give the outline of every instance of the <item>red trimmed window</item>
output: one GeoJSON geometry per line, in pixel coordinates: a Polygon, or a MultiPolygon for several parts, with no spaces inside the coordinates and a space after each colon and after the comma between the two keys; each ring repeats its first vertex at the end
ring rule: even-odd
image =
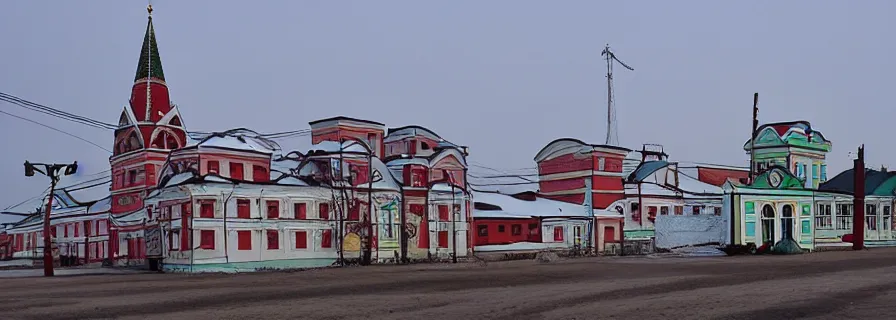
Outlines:
{"type": "Polygon", "coordinates": [[[280,215],[279,212],[279,201],[273,200],[266,201],[267,214],[267,218],[270,219],[278,219],[280,215]]]}
{"type": "Polygon", "coordinates": [[[295,242],[295,248],[298,249],[306,249],[307,247],[307,232],[305,231],[296,231],[295,234],[296,239],[295,242]]]}
{"type": "Polygon", "coordinates": [[[319,218],[323,220],[328,220],[329,218],[329,204],[327,203],[320,203],[319,206],[319,218]]]}
{"type": "Polygon", "coordinates": [[[348,220],[351,221],[359,221],[360,219],[360,212],[361,206],[360,201],[356,200],[358,199],[353,199],[350,205],[349,211],[349,215],[348,220]]]}
{"type": "Polygon", "coordinates": [[[214,218],[214,201],[210,200],[203,200],[200,205],[200,218],[214,218]]]}
{"type": "Polygon", "coordinates": [[[237,230],[238,242],[238,250],[252,250],[252,239],[251,232],[253,231],[247,230],[237,230]]]}
{"type": "Polygon", "coordinates": [[[438,208],[439,217],[439,221],[449,221],[449,207],[446,205],[439,205],[438,208]]]}
{"type": "Polygon", "coordinates": [[[247,219],[250,218],[250,201],[247,199],[238,199],[237,202],[237,218],[243,218],[247,219]]]}
{"type": "Polygon", "coordinates": [[[277,230],[268,230],[266,231],[267,239],[267,249],[270,250],[279,250],[279,234],[277,230]]]}
{"type": "Polygon", "coordinates": [[[69,228],[67,224],[62,224],[63,232],[63,237],[69,237],[69,228]]]}
{"type": "Polygon", "coordinates": [[[553,230],[553,237],[555,242],[560,242],[564,241],[563,228],[562,226],[555,226],[553,230]]]}
{"type": "Polygon", "coordinates": [[[425,212],[425,208],[424,205],[420,204],[411,204],[410,203],[409,208],[410,213],[415,214],[419,216],[423,216],[425,212]]]}
{"type": "Polygon", "coordinates": [[[253,181],[258,182],[266,182],[270,181],[270,175],[265,167],[257,165],[253,165],[253,181]]]}
{"type": "Polygon", "coordinates": [[[215,250],[215,230],[200,230],[200,249],[215,250]]]}
{"type": "Polygon", "coordinates": [[[438,247],[441,248],[447,248],[448,246],[448,231],[439,231],[438,234],[438,247]]]}
{"type": "Polygon", "coordinates": [[[307,211],[306,204],[304,203],[295,203],[294,206],[294,218],[296,219],[300,219],[302,220],[307,219],[307,211]]]}
{"type": "Polygon", "coordinates": [[[321,243],[321,248],[331,248],[332,246],[332,230],[326,229],[328,230],[323,230],[322,234],[321,243]]]}
{"type": "Polygon", "coordinates": [[[231,163],[229,164],[230,174],[230,178],[237,180],[243,180],[244,178],[243,164],[241,163],[231,163]]]}
{"type": "Polygon", "coordinates": [[[79,237],[80,235],[79,233],[80,225],[79,223],[74,223],[74,237],[79,237]]]}
{"type": "Polygon", "coordinates": [[[208,173],[215,174],[220,174],[219,162],[217,161],[208,161],[207,164],[207,169],[208,173]]]}

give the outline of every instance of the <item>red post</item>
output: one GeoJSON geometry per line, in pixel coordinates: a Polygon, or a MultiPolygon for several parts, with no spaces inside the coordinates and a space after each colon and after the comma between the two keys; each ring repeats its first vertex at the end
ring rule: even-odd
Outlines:
{"type": "Polygon", "coordinates": [[[854,196],[853,205],[854,209],[853,224],[853,250],[860,250],[864,248],[864,238],[865,224],[864,209],[865,177],[864,154],[864,144],[858,150],[858,158],[854,162],[854,196]]]}
{"type": "Polygon", "coordinates": [[[50,230],[51,212],[53,200],[53,195],[55,190],[56,180],[51,177],[51,185],[44,217],[43,222],[43,234],[44,250],[43,254],[44,266],[44,275],[48,277],[54,276],[53,261],[52,249],[50,236],[51,236],[50,230]]]}

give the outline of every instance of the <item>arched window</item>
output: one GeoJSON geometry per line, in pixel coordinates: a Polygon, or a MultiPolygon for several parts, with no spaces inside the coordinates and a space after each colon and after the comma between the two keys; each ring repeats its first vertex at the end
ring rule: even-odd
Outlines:
{"type": "Polygon", "coordinates": [[[176,137],[168,131],[160,131],[153,140],[152,144],[153,148],[169,149],[175,149],[179,148],[179,144],[176,137]]]}
{"type": "Polygon", "coordinates": [[[762,209],[761,226],[762,230],[762,243],[764,244],[770,242],[774,243],[775,239],[775,211],[772,205],[768,204],[765,204],[762,209]]]}

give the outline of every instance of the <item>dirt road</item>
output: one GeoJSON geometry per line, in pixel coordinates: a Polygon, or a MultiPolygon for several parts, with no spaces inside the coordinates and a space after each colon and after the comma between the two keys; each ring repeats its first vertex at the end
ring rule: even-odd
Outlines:
{"type": "Polygon", "coordinates": [[[191,275],[151,274],[12,279],[1,279],[0,316],[4,319],[82,319],[86,318],[157,319],[594,319],[840,319],[847,317],[870,319],[896,319],[896,249],[876,249],[862,252],[833,252],[794,256],[781,256],[705,258],[597,258],[566,260],[552,263],[529,261],[491,263],[486,266],[474,264],[358,267],[286,273],[268,273],[233,275],[191,275]]]}

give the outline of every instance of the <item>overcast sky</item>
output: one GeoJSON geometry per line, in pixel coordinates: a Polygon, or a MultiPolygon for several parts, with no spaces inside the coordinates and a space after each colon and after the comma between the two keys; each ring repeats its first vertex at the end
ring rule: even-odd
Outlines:
{"type": "MultiPolygon", "coordinates": [[[[307,128],[310,120],[341,115],[384,122],[390,127],[417,124],[431,129],[450,141],[470,146],[472,162],[504,169],[534,167],[533,157],[545,144],[559,137],[575,137],[591,143],[603,143],[605,128],[605,65],[599,54],[606,42],[635,72],[618,68],[615,76],[620,144],[639,149],[642,143],[661,143],[674,159],[738,165],[748,162],[742,147],[749,135],[752,94],[759,91],[761,122],[807,120],[834,143],[828,158],[831,176],[850,166],[848,152],[865,142],[868,164],[875,166],[895,164],[890,129],[896,114],[892,104],[896,66],[893,61],[896,1],[523,1],[519,0],[411,1],[196,1],[154,0],[154,23],[171,99],[180,106],[188,131],[203,131],[245,127],[267,133],[307,128]]],[[[3,1],[0,22],[0,92],[114,124],[128,100],[146,24],[146,3],[137,0],[39,1],[3,1]]],[[[22,161],[54,162],[79,161],[83,175],[108,170],[108,153],[92,145],[1,113],[0,209],[40,193],[49,184],[45,177],[24,178],[22,161]]],[[[48,124],[110,148],[114,140],[111,132],[62,121],[0,101],[0,110],[48,124]]],[[[283,144],[287,147],[308,145],[307,136],[283,144]]]]}

